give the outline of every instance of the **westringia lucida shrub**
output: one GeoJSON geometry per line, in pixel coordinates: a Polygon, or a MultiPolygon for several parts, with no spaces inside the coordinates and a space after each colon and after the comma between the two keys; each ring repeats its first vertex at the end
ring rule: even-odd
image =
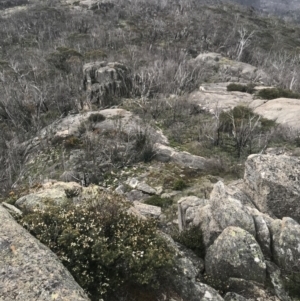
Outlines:
{"type": "Polygon", "coordinates": [[[179,179],[175,181],[173,187],[174,190],[179,190],[179,191],[183,190],[188,187],[187,183],[183,180],[181,179],[179,179]]]}
{"type": "Polygon", "coordinates": [[[194,226],[179,233],[177,233],[172,235],[173,239],[183,245],[189,249],[191,249],[195,254],[201,258],[205,258],[205,246],[203,240],[203,235],[201,229],[198,227],[194,226]]]}
{"type": "Polygon", "coordinates": [[[104,121],[106,119],[105,116],[99,113],[93,113],[95,114],[91,114],[88,119],[91,122],[95,123],[104,121]]]}
{"type": "Polygon", "coordinates": [[[164,240],[157,235],[156,225],[153,220],[141,220],[134,216],[124,212],[124,208],[112,200],[107,199],[95,202],[91,205],[72,206],[67,208],[51,208],[43,210],[38,210],[23,217],[20,222],[26,229],[55,253],[72,274],[77,282],[89,293],[92,300],[97,300],[129,285],[142,286],[146,288],[159,288],[160,280],[172,269],[173,253],[164,240]]]}
{"type": "Polygon", "coordinates": [[[255,90],[254,91],[254,86],[251,84],[245,85],[236,83],[232,83],[227,86],[227,91],[235,91],[247,93],[253,94],[255,90]]]}
{"type": "Polygon", "coordinates": [[[144,203],[149,205],[158,206],[164,208],[171,206],[173,203],[172,199],[166,198],[162,198],[159,196],[155,195],[151,196],[151,197],[144,201],[144,203]]]}
{"type": "Polygon", "coordinates": [[[257,95],[261,98],[269,100],[279,98],[287,98],[300,99],[300,94],[292,91],[290,90],[279,88],[266,88],[268,89],[263,89],[259,91],[257,95]]]}

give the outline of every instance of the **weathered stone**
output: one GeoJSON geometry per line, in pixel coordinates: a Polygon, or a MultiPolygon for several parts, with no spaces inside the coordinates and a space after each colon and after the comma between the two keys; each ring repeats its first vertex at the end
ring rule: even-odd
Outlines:
{"type": "Polygon", "coordinates": [[[144,183],[141,182],[137,184],[136,189],[137,189],[143,192],[144,193],[151,195],[152,195],[156,194],[156,190],[147,184],[145,183],[144,183]]]}
{"type": "Polygon", "coordinates": [[[173,148],[157,143],[155,145],[156,157],[155,155],[156,160],[163,162],[173,162],[179,165],[180,166],[197,170],[206,170],[207,168],[207,164],[208,160],[202,157],[193,155],[187,152],[181,152],[177,151],[173,148]]]}
{"type": "Polygon", "coordinates": [[[224,301],[247,301],[250,299],[247,299],[240,295],[232,292],[228,292],[230,293],[226,293],[226,295],[224,297],[224,301]]]}
{"type": "Polygon", "coordinates": [[[254,108],[254,112],[261,115],[266,118],[273,120],[280,124],[288,126],[296,130],[300,129],[299,119],[300,111],[300,106],[299,99],[283,98],[279,98],[271,100],[265,100],[260,102],[257,100],[250,105],[254,108]]]}
{"type": "Polygon", "coordinates": [[[161,207],[145,204],[141,203],[137,201],[134,201],[133,204],[135,208],[139,211],[141,215],[143,215],[147,217],[159,218],[161,215],[161,207]]]}
{"type": "Polygon", "coordinates": [[[229,226],[235,226],[240,227],[248,231],[255,236],[255,227],[253,219],[247,211],[247,208],[243,206],[239,201],[227,195],[224,184],[220,182],[215,185],[208,205],[204,206],[193,207],[192,209],[187,209],[186,212],[189,216],[184,218],[189,221],[193,218],[191,222],[192,225],[200,227],[203,236],[203,240],[206,247],[209,247],[222,232],[226,228],[229,226]],[[188,210],[192,210],[190,215],[188,210]]]}
{"type": "Polygon", "coordinates": [[[191,251],[187,249],[179,244],[174,242],[172,238],[171,238],[165,234],[162,234],[164,238],[168,241],[170,246],[174,249],[176,255],[175,260],[175,265],[176,273],[170,276],[169,280],[176,290],[179,296],[181,296],[184,300],[195,301],[221,301],[224,299],[214,289],[207,285],[198,281],[204,269],[204,265],[203,260],[199,258],[191,251]]]}
{"type": "Polygon", "coordinates": [[[142,201],[150,197],[149,196],[149,195],[144,194],[142,191],[136,190],[132,190],[126,193],[125,194],[126,198],[130,201],[132,202],[135,201],[142,201]]]}
{"type": "Polygon", "coordinates": [[[209,67],[215,69],[220,82],[225,76],[230,79],[236,78],[236,81],[251,81],[253,82],[268,81],[268,77],[269,78],[265,72],[258,68],[249,64],[238,61],[231,60],[217,53],[201,53],[193,60],[195,64],[200,63],[205,64],[209,67]]]}
{"type": "Polygon", "coordinates": [[[166,192],[161,195],[161,198],[174,198],[176,196],[181,194],[181,192],[179,191],[173,191],[171,192],[166,192]]]}
{"type": "Polygon", "coordinates": [[[126,191],[125,186],[121,184],[122,185],[120,185],[115,189],[115,193],[119,194],[120,195],[124,195],[126,191]]]}
{"type": "Polygon", "coordinates": [[[99,106],[104,107],[114,104],[113,100],[117,97],[128,97],[130,94],[132,86],[132,82],[129,69],[121,63],[113,62],[98,62],[88,63],[83,66],[84,78],[84,85],[85,89],[89,92],[89,101],[92,103],[97,103],[99,106]]]}
{"type": "Polygon", "coordinates": [[[244,180],[247,188],[257,208],[262,212],[267,213],[271,216],[276,216],[277,218],[290,217],[294,218],[296,221],[300,221],[300,187],[299,183],[300,177],[300,158],[283,155],[250,155],[245,164],[245,171],[244,180]]]}
{"type": "Polygon", "coordinates": [[[19,217],[23,215],[22,211],[20,210],[14,206],[5,202],[3,202],[1,203],[4,208],[13,216],[15,217],[19,217]]]}
{"type": "Polygon", "coordinates": [[[207,274],[213,279],[217,279],[224,283],[225,283],[232,277],[255,281],[259,283],[264,283],[266,276],[266,266],[263,255],[259,246],[254,237],[246,231],[237,227],[227,227],[209,248],[206,253],[205,264],[207,274]]]}
{"type": "Polygon", "coordinates": [[[300,272],[300,225],[296,221],[288,217],[281,220],[275,220],[271,225],[270,229],[272,236],[272,249],[273,259],[276,264],[281,268],[288,271],[300,272]]]}
{"type": "Polygon", "coordinates": [[[138,179],[134,178],[131,178],[127,180],[127,183],[131,188],[136,189],[137,186],[139,182],[138,179]]]}
{"type": "Polygon", "coordinates": [[[222,232],[223,229],[221,229],[219,224],[218,223],[214,218],[211,206],[207,205],[199,208],[197,214],[196,212],[195,217],[193,223],[194,226],[199,226],[200,229],[202,233],[203,238],[203,242],[207,248],[213,243],[222,232]]]}
{"type": "Polygon", "coordinates": [[[0,295],[5,301],[14,300],[22,301],[27,300],[59,301],[72,300],[84,301],[89,299],[67,270],[60,262],[55,254],[33,237],[14,220],[4,208],[0,205],[0,295]]]}
{"type": "Polygon", "coordinates": [[[254,221],[256,230],[256,239],[260,246],[263,253],[265,257],[266,258],[270,259],[272,257],[271,250],[271,237],[269,229],[265,220],[262,215],[257,215],[253,216],[254,221]]]}
{"type": "Polygon", "coordinates": [[[285,292],[284,284],[281,277],[281,272],[280,268],[273,263],[274,262],[266,261],[267,269],[267,273],[268,273],[275,292],[277,297],[282,301],[291,301],[291,299],[288,295],[286,291],[285,292]]]}
{"type": "Polygon", "coordinates": [[[222,230],[230,226],[234,226],[239,227],[247,231],[254,236],[256,235],[255,225],[252,217],[247,211],[247,207],[243,206],[240,201],[235,199],[228,195],[226,191],[224,183],[220,181],[215,184],[210,196],[210,203],[212,210],[213,216],[216,221],[219,225],[222,230]]]}
{"type": "Polygon", "coordinates": [[[263,284],[239,278],[229,278],[228,280],[228,284],[227,289],[232,292],[235,292],[242,295],[246,300],[251,301],[280,301],[277,296],[273,294],[270,290],[266,289],[267,288],[263,284]]]}
{"type": "Polygon", "coordinates": [[[182,197],[178,202],[178,213],[179,229],[180,231],[186,229],[190,223],[194,221],[195,215],[196,215],[199,208],[204,206],[208,204],[208,200],[197,198],[199,197],[193,196],[189,196],[187,197],[182,197]]]}
{"type": "Polygon", "coordinates": [[[72,182],[56,182],[54,183],[48,182],[41,187],[40,191],[35,192],[22,197],[17,200],[15,204],[21,209],[25,209],[30,211],[36,208],[44,208],[48,206],[61,206],[71,201],[70,198],[77,196],[81,193],[82,187],[78,183],[72,182]]]}

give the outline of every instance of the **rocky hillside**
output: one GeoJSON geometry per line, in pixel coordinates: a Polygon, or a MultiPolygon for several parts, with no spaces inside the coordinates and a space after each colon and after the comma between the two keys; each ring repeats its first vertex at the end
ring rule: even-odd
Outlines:
{"type": "Polygon", "coordinates": [[[166,300],[170,301],[247,300],[300,301],[299,257],[300,213],[299,209],[300,99],[299,64],[300,28],[274,17],[267,18],[256,11],[229,4],[215,5],[211,2],[141,1],[40,1],[2,1],[0,21],[0,178],[1,192],[0,217],[0,300],[95,300],[115,301],[166,300]]]}
{"type": "Polygon", "coordinates": [[[297,17],[297,13],[299,13],[300,7],[299,1],[295,0],[287,0],[283,1],[275,0],[257,0],[253,1],[249,0],[234,0],[233,2],[253,8],[264,12],[278,15],[282,17],[291,17],[295,20],[299,21],[299,18],[297,17]]]}

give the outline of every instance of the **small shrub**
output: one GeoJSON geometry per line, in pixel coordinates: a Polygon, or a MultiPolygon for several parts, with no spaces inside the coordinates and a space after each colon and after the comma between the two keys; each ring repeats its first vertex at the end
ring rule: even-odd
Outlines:
{"type": "Polygon", "coordinates": [[[232,83],[227,86],[227,91],[237,91],[247,93],[253,94],[254,92],[254,85],[251,84],[245,85],[234,83],[232,83]]]}
{"type": "Polygon", "coordinates": [[[62,208],[53,207],[46,210],[38,210],[21,218],[19,222],[33,235],[57,254],[62,262],[69,270],[79,284],[89,293],[92,300],[97,300],[115,293],[123,287],[129,285],[144,286],[148,288],[158,288],[162,277],[170,270],[173,264],[173,253],[164,240],[157,235],[155,221],[151,220],[144,221],[126,213],[120,199],[113,199],[107,195],[103,194],[100,200],[93,200],[80,207],[72,205],[70,207],[62,208]]]}
{"type": "Polygon", "coordinates": [[[299,298],[300,296],[300,276],[299,272],[294,272],[290,271],[292,272],[283,272],[283,278],[282,276],[283,282],[283,284],[286,291],[289,295],[290,297],[299,298]]]}
{"type": "Polygon", "coordinates": [[[107,55],[103,50],[99,49],[95,49],[97,50],[92,50],[87,52],[84,54],[84,58],[87,60],[93,60],[102,59],[106,59],[107,57],[107,55]]]}
{"type": "Polygon", "coordinates": [[[180,191],[188,187],[188,186],[184,180],[180,179],[179,179],[175,181],[173,187],[174,190],[180,190],[180,191]]]}
{"type": "Polygon", "coordinates": [[[106,119],[105,116],[99,113],[93,113],[95,114],[91,114],[88,118],[89,121],[95,123],[104,121],[106,119]]]}
{"type": "Polygon", "coordinates": [[[173,239],[183,245],[189,249],[191,249],[195,254],[201,258],[205,258],[205,246],[203,241],[203,237],[201,229],[195,226],[191,227],[191,228],[181,232],[174,235],[173,234],[173,239]]]}
{"type": "Polygon", "coordinates": [[[300,99],[300,94],[289,90],[278,88],[270,88],[266,89],[263,89],[258,92],[257,95],[262,98],[265,99],[269,100],[284,97],[282,98],[287,98],[300,99]]]}
{"type": "Polygon", "coordinates": [[[56,51],[51,53],[50,54],[47,59],[47,61],[58,69],[66,72],[70,72],[70,67],[67,61],[71,58],[73,57],[82,58],[82,55],[74,49],[65,47],[58,47],[56,51]]]}
{"type": "Polygon", "coordinates": [[[171,199],[167,198],[162,198],[159,196],[156,195],[152,196],[144,202],[146,204],[160,207],[165,208],[173,204],[173,201],[171,199]]]}
{"type": "Polygon", "coordinates": [[[64,146],[67,148],[73,148],[79,146],[81,142],[80,141],[77,137],[73,136],[69,136],[71,137],[67,137],[64,142],[64,146]]]}
{"type": "Polygon", "coordinates": [[[151,162],[155,155],[155,151],[153,145],[154,144],[151,140],[150,137],[147,132],[138,131],[134,137],[135,141],[135,145],[134,148],[137,152],[138,153],[138,157],[137,159],[142,161],[146,163],[149,162],[151,162]]]}

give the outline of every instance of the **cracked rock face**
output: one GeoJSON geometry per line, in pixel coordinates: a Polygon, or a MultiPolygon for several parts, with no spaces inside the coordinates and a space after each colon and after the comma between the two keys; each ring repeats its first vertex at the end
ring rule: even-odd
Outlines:
{"type": "Polygon", "coordinates": [[[0,205],[0,299],[5,301],[14,300],[25,301],[23,300],[64,301],[72,301],[70,300],[82,301],[89,300],[80,286],[75,281],[71,275],[67,270],[60,262],[55,254],[33,237],[14,220],[4,208],[0,205]]]}
{"type": "Polygon", "coordinates": [[[300,220],[300,187],[299,183],[300,177],[300,158],[283,155],[250,155],[245,164],[245,171],[244,180],[247,188],[256,206],[259,210],[277,218],[290,217],[299,222],[300,220]]]}
{"type": "Polygon", "coordinates": [[[287,271],[293,271],[299,273],[300,269],[300,226],[297,222],[290,218],[286,217],[281,220],[276,220],[271,224],[272,242],[273,240],[272,247],[274,262],[281,268],[287,271]]]}
{"type": "Polygon", "coordinates": [[[237,227],[227,227],[215,241],[211,247],[207,250],[207,254],[205,259],[205,263],[207,275],[213,279],[217,279],[225,284],[229,278],[239,278],[260,283],[264,283],[266,276],[266,266],[262,252],[254,237],[246,231],[237,227]]]}
{"type": "Polygon", "coordinates": [[[130,77],[130,71],[127,67],[120,63],[114,62],[96,61],[98,62],[89,63],[85,64],[83,68],[84,76],[84,86],[89,94],[89,99],[91,103],[96,103],[101,107],[105,107],[112,104],[113,98],[118,97],[128,97],[130,94],[132,86],[132,81],[130,77]]]}

